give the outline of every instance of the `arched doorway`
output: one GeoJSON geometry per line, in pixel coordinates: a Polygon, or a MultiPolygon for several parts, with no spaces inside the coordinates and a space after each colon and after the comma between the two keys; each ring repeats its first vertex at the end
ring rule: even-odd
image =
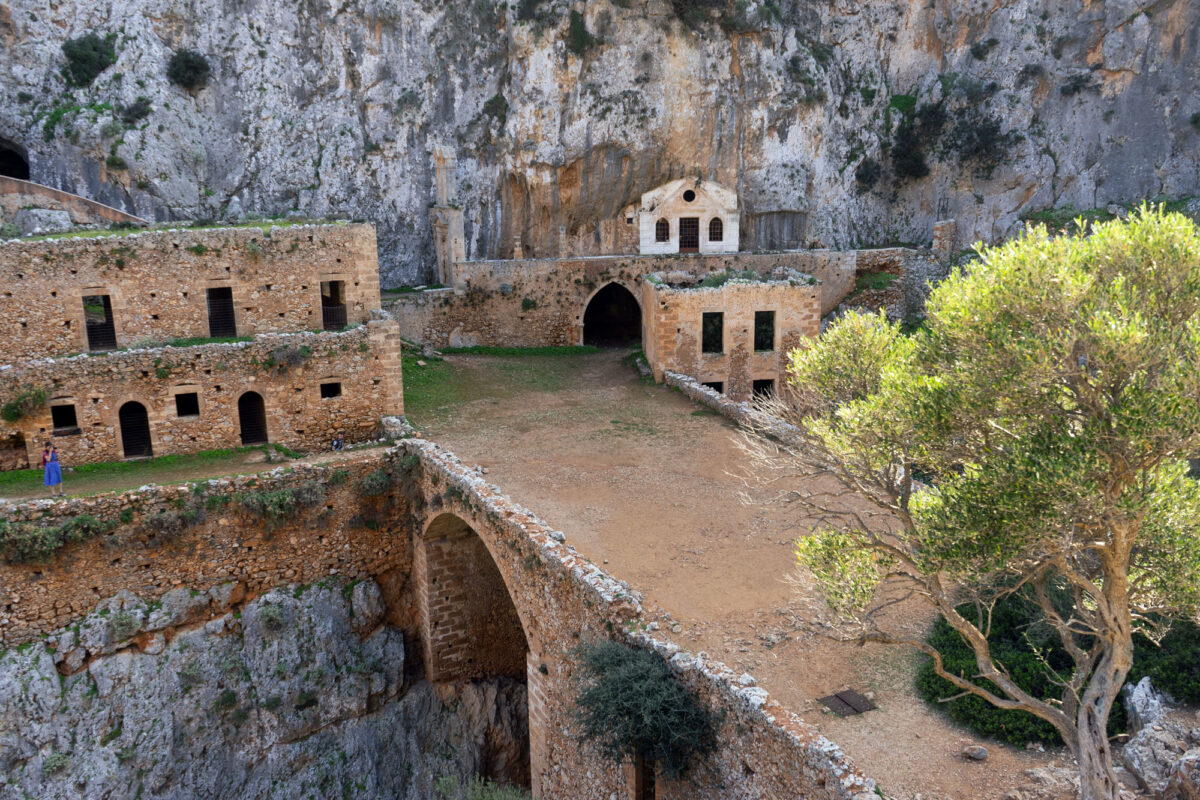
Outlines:
{"type": "Polygon", "coordinates": [[[0,175],[25,180],[30,180],[30,169],[24,148],[0,138],[0,175]]]}
{"type": "Polygon", "coordinates": [[[480,771],[483,777],[529,789],[531,783],[527,681],[529,645],[519,613],[488,547],[472,527],[453,513],[443,513],[432,520],[420,542],[415,562],[427,679],[438,684],[485,680],[497,681],[499,691],[514,699],[524,698],[502,724],[503,734],[495,737],[488,735],[480,771]]]}
{"type": "Polygon", "coordinates": [[[583,344],[601,347],[629,347],[641,343],[641,310],[636,299],[629,290],[617,283],[609,283],[598,291],[591,299],[586,308],[583,321],[583,344]]]}
{"type": "Polygon", "coordinates": [[[147,410],[140,402],[130,401],[120,407],[118,414],[124,457],[128,459],[153,457],[153,452],[147,410]]]}
{"type": "Polygon", "coordinates": [[[260,394],[252,390],[241,395],[238,400],[238,408],[241,442],[244,446],[268,443],[267,425],[264,400],[260,394]]]}

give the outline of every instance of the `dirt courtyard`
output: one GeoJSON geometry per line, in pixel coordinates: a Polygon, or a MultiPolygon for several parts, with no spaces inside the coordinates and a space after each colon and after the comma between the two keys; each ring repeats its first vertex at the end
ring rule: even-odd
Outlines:
{"type": "MultiPolygon", "coordinates": [[[[451,356],[423,367],[405,364],[407,414],[426,436],[450,448],[466,462],[487,467],[489,480],[567,534],[567,542],[645,595],[645,606],[663,634],[690,651],[703,651],[736,669],[751,672],[770,693],[844,748],[863,772],[874,778],[889,798],[998,798],[1027,780],[1023,770],[1063,762],[1063,754],[1016,750],[994,742],[980,742],[927,707],[912,690],[917,654],[902,649],[837,643],[815,633],[803,602],[787,579],[794,572],[790,541],[800,532],[788,526],[793,513],[752,495],[750,503],[740,502],[738,475],[746,468],[746,456],[736,447],[736,427],[667,387],[644,384],[618,353],[525,357],[451,356]],[[816,699],[844,688],[872,693],[880,709],[842,720],[824,711],[816,699]],[[985,743],[991,756],[984,762],[969,762],[960,755],[964,745],[985,743]]],[[[923,630],[931,617],[913,618],[913,627],[923,630]]]]}

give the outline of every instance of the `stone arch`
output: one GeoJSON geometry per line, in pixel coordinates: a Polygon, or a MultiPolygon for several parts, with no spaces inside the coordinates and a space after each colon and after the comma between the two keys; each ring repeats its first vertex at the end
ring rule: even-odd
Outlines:
{"type": "Polygon", "coordinates": [[[659,218],[655,224],[655,241],[661,243],[670,241],[670,225],[668,220],[664,218],[659,218]]]}
{"type": "Polygon", "coordinates": [[[525,677],[529,648],[526,626],[487,544],[472,526],[454,513],[446,512],[434,517],[426,526],[416,565],[421,588],[419,602],[427,675],[434,682],[463,681],[495,676],[521,678],[525,677]]]}
{"type": "Polygon", "coordinates": [[[0,176],[10,177],[28,181],[30,177],[30,166],[25,148],[11,141],[0,138],[0,176]]]}
{"type": "Polygon", "coordinates": [[[479,772],[487,778],[539,792],[534,788],[535,754],[545,751],[544,713],[535,705],[534,688],[541,676],[533,664],[539,660],[531,654],[528,621],[524,618],[485,537],[456,513],[446,512],[435,515],[427,524],[414,552],[414,577],[416,582],[423,655],[428,681],[440,685],[483,680],[497,681],[516,702],[498,715],[510,721],[503,726],[505,734],[494,738],[489,733],[479,772]]]}
{"type": "Polygon", "coordinates": [[[626,347],[639,344],[642,339],[642,314],[640,305],[635,294],[623,284],[613,281],[599,288],[586,301],[582,318],[582,344],[604,347],[626,347]]]}

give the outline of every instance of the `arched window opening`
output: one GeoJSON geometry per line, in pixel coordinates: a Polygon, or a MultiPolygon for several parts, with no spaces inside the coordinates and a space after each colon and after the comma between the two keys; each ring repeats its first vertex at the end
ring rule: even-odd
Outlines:
{"type": "Polygon", "coordinates": [[[723,221],[719,218],[714,218],[710,221],[709,228],[709,242],[719,242],[723,241],[723,221]]]}
{"type": "Polygon", "coordinates": [[[656,222],[655,233],[655,241],[660,243],[670,241],[670,229],[669,222],[665,219],[660,219],[656,222]]]}
{"type": "Polygon", "coordinates": [[[601,347],[627,347],[637,345],[641,340],[641,309],[631,292],[619,284],[609,283],[594,295],[585,310],[583,344],[601,347]]]}

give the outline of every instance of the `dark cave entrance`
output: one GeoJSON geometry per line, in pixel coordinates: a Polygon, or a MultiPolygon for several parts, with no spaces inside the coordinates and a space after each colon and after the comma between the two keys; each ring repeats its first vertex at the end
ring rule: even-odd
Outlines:
{"type": "Polygon", "coordinates": [[[631,292],[620,284],[610,283],[602,288],[593,296],[584,313],[583,328],[583,344],[601,347],[627,347],[639,344],[642,339],[640,306],[631,292]]]}
{"type": "Polygon", "coordinates": [[[24,149],[18,145],[0,138],[0,176],[10,177],[28,181],[30,177],[30,168],[24,149]]]}

